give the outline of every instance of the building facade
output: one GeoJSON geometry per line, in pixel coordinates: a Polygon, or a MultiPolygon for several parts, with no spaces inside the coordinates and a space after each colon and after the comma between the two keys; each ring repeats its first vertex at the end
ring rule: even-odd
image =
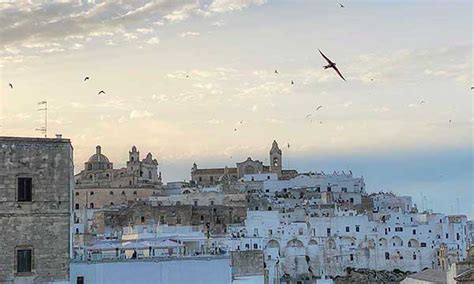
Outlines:
{"type": "Polygon", "coordinates": [[[60,138],[54,139],[0,137],[0,283],[54,283],[68,283],[69,277],[71,193],[74,187],[73,170],[73,150],[69,140],[60,138]]]}

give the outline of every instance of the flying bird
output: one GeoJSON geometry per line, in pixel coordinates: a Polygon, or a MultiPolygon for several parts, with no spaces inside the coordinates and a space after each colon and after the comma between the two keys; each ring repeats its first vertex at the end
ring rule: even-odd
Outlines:
{"type": "Polygon", "coordinates": [[[340,8],[344,8],[344,5],[340,3],[338,3],[340,6],[340,8]]]}
{"type": "Polygon", "coordinates": [[[278,70],[276,68],[274,72],[276,74],[278,74],[278,70]]]}
{"type": "Polygon", "coordinates": [[[12,90],[13,88],[13,87],[12,83],[9,83],[9,86],[12,90]]]}
{"type": "Polygon", "coordinates": [[[287,147],[290,148],[290,143],[289,144],[288,142],[287,147]]]}
{"type": "Polygon", "coordinates": [[[84,79],[84,81],[86,81],[90,79],[90,77],[86,76],[84,79]]]}
{"type": "Polygon", "coordinates": [[[295,84],[293,80],[291,80],[291,84],[294,85],[295,84]]]}
{"type": "Polygon", "coordinates": [[[237,130],[237,128],[234,128],[234,132],[238,131],[237,130]]]}
{"type": "Polygon", "coordinates": [[[243,124],[243,121],[241,119],[240,124],[243,124]]]}
{"type": "Polygon", "coordinates": [[[425,102],[426,101],[422,100],[421,99],[420,104],[424,104],[425,102]]]}
{"type": "Polygon", "coordinates": [[[328,63],[328,65],[323,66],[324,69],[333,68],[344,81],[346,81],[342,74],[341,73],[336,66],[336,63],[331,61],[331,60],[322,53],[321,50],[318,49],[318,50],[321,55],[328,63]]]}
{"type": "Polygon", "coordinates": [[[101,94],[105,94],[105,91],[101,90],[101,92],[100,90],[98,94],[100,95],[101,94]]]}
{"type": "Polygon", "coordinates": [[[307,118],[308,118],[312,116],[312,114],[308,114],[304,117],[307,118]]]}
{"type": "Polygon", "coordinates": [[[317,107],[316,110],[317,111],[321,109],[323,107],[321,105],[317,107]]]}

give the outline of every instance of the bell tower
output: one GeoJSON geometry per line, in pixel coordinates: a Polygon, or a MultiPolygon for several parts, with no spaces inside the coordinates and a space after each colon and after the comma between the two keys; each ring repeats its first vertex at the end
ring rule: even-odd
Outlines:
{"type": "Polygon", "coordinates": [[[282,167],[282,152],[278,145],[278,143],[274,140],[272,144],[272,147],[269,153],[270,155],[270,171],[278,174],[278,177],[281,177],[282,167]]]}

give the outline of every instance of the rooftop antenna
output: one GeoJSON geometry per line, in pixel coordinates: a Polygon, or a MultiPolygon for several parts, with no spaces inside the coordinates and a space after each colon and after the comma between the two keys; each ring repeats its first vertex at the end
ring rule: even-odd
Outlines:
{"type": "Polygon", "coordinates": [[[47,101],[42,101],[38,102],[38,111],[43,111],[44,113],[44,126],[39,128],[36,128],[35,130],[40,132],[45,135],[44,136],[46,139],[47,137],[47,116],[48,118],[47,111],[47,101]]]}

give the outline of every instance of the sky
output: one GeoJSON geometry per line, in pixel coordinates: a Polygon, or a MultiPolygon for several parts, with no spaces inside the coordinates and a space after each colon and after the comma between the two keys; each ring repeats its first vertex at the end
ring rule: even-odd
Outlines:
{"type": "Polygon", "coordinates": [[[365,177],[368,192],[383,190],[412,196],[418,205],[447,213],[464,213],[474,218],[473,119],[472,25],[473,1],[341,1],[343,8],[336,1],[228,0],[156,1],[0,1],[0,136],[42,136],[36,129],[43,126],[43,113],[37,110],[39,101],[48,100],[48,136],[53,137],[57,132],[72,140],[77,173],[98,144],[116,167],[123,166],[132,145],[136,145],[144,157],[149,151],[157,158],[165,181],[188,179],[193,161],[200,167],[231,166],[249,156],[266,162],[271,142],[277,139],[284,152],[284,166],[302,171],[350,170],[365,177]],[[333,70],[324,70],[325,61],[318,53],[319,48],[335,62],[347,81],[342,81],[333,70]]]}

